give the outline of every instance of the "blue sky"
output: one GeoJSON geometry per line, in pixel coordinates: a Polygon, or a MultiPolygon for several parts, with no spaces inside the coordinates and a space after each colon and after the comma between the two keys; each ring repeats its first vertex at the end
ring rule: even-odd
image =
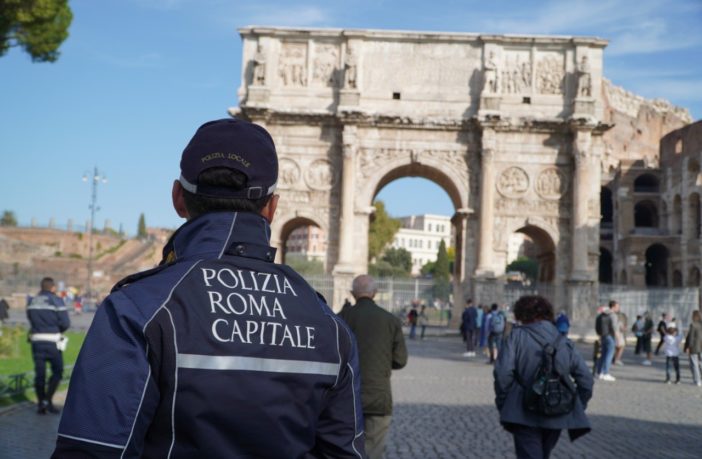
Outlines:
{"type": "MultiPolygon", "coordinates": [[[[227,108],[238,105],[236,92],[240,83],[241,43],[236,28],[251,25],[369,28],[490,33],[515,33],[601,36],[611,41],[605,52],[605,75],[613,82],[648,98],[663,97],[690,110],[695,120],[702,118],[702,0],[502,1],[436,0],[432,2],[371,0],[285,2],[281,1],[173,0],[71,0],[74,20],[57,64],[37,64],[17,48],[0,58],[0,153],[2,176],[0,183],[0,210],[13,210],[24,225],[34,218],[43,225],[52,217],[61,225],[71,218],[79,225],[88,219],[89,186],[80,178],[95,165],[106,173],[109,181],[99,189],[98,227],[108,218],[116,229],[121,223],[129,234],[135,232],[139,214],[144,211],[148,225],[176,228],[181,222],[170,205],[171,182],[177,177],[179,154],[198,125],[205,121],[227,116],[227,108]]],[[[379,193],[392,214],[427,213],[451,214],[453,210],[447,195],[438,186],[422,179],[406,179],[392,183],[379,193]]]]}

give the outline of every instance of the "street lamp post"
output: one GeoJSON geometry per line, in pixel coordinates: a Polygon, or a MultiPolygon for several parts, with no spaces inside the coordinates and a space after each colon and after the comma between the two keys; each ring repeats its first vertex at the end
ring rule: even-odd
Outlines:
{"type": "Polygon", "coordinates": [[[88,266],[87,285],[85,295],[88,299],[92,297],[93,254],[93,233],[95,217],[95,213],[101,209],[97,205],[97,190],[99,182],[107,183],[107,178],[98,171],[97,167],[95,167],[91,175],[89,172],[84,173],[82,179],[84,182],[91,181],[91,200],[89,205],[90,213],[90,218],[87,230],[88,234],[89,251],[88,256],[88,266]]]}

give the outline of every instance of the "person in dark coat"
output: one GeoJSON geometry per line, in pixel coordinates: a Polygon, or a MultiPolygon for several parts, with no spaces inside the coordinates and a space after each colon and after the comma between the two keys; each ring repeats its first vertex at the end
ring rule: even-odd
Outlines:
{"type": "Polygon", "coordinates": [[[398,318],[376,304],[373,300],[377,291],[374,279],[366,274],[355,278],[352,284],[352,294],[356,300],[355,304],[341,311],[339,315],[348,325],[356,337],[360,362],[362,411],[364,416],[366,448],[369,459],[379,459],[383,457],[385,439],[390,427],[392,412],[392,397],[390,380],[392,371],[403,368],[407,362],[407,352],[401,322],[398,318]]]}
{"type": "Polygon", "coordinates": [[[593,379],[585,362],[569,340],[562,337],[556,349],[555,360],[556,367],[562,375],[569,375],[574,381],[577,394],[573,410],[563,415],[547,417],[524,409],[524,397],[525,389],[518,380],[525,382],[525,386],[531,384],[542,362],[543,345],[539,341],[555,345],[559,333],[553,322],[554,314],[552,305],[541,296],[523,296],[516,302],[514,309],[515,318],[522,324],[514,327],[511,334],[506,338],[494,369],[495,402],[500,414],[500,424],[514,436],[516,454],[518,458],[548,458],[558,440],[562,429],[568,429],[571,441],[589,432],[591,427],[585,412],[588,402],[592,395],[593,379]]]}
{"type": "Polygon", "coordinates": [[[477,329],[477,308],[472,304],[472,300],[468,299],[466,302],[466,306],[462,314],[461,331],[464,340],[466,344],[466,351],[462,356],[469,357],[473,357],[476,355],[475,348],[476,341],[475,336],[477,329]]]}

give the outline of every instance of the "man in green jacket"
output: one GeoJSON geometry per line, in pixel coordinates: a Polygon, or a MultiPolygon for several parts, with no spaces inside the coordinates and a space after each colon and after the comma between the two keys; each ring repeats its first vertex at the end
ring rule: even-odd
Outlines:
{"type": "Polygon", "coordinates": [[[360,275],[353,280],[351,292],[356,301],[355,305],[343,309],[339,314],[349,326],[356,336],[361,372],[361,391],[362,405],[365,423],[366,449],[369,459],[380,459],[383,455],[386,436],[390,426],[392,411],[392,399],[390,379],[392,370],[403,368],[407,362],[407,353],[400,320],[392,314],[378,306],[373,300],[377,291],[374,279],[367,275],[360,275]]]}

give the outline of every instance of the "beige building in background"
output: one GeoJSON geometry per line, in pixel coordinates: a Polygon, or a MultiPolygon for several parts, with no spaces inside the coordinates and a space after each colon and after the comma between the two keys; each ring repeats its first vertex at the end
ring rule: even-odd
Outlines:
{"type": "MultiPolygon", "coordinates": [[[[603,78],[603,54],[607,40],[587,37],[490,35],[334,29],[297,29],[249,27],[240,30],[243,42],[242,84],[239,90],[240,105],[229,112],[265,126],[273,136],[279,152],[281,207],[273,226],[272,243],[280,248],[298,226],[315,225],[327,234],[326,265],[334,276],[334,307],[339,307],[354,275],[367,271],[368,231],[374,197],[389,182],[404,177],[424,177],[440,185],[452,200],[455,212],[451,219],[454,237],[450,245],[456,248],[454,308],[462,308],[461,298],[471,296],[478,302],[501,301],[511,233],[525,234],[533,243],[539,266],[539,283],[546,285],[553,301],[566,306],[574,319],[591,316],[587,305],[596,304],[600,273],[601,197],[604,184],[618,197],[628,176],[622,164],[658,167],[658,139],[690,121],[686,112],[659,101],[647,101],[614,86],[603,78]]],[[[618,264],[623,249],[611,247],[618,264]]],[[[612,237],[622,227],[611,224],[612,237]]]]}
{"type": "Polygon", "coordinates": [[[423,215],[400,217],[401,226],[395,235],[390,246],[407,250],[412,255],[412,275],[419,275],[422,268],[426,263],[436,261],[440,243],[443,239],[447,249],[451,246],[452,235],[451,230],[452,226],[450,217],[438,215],[427,214],[423,215]]]}

